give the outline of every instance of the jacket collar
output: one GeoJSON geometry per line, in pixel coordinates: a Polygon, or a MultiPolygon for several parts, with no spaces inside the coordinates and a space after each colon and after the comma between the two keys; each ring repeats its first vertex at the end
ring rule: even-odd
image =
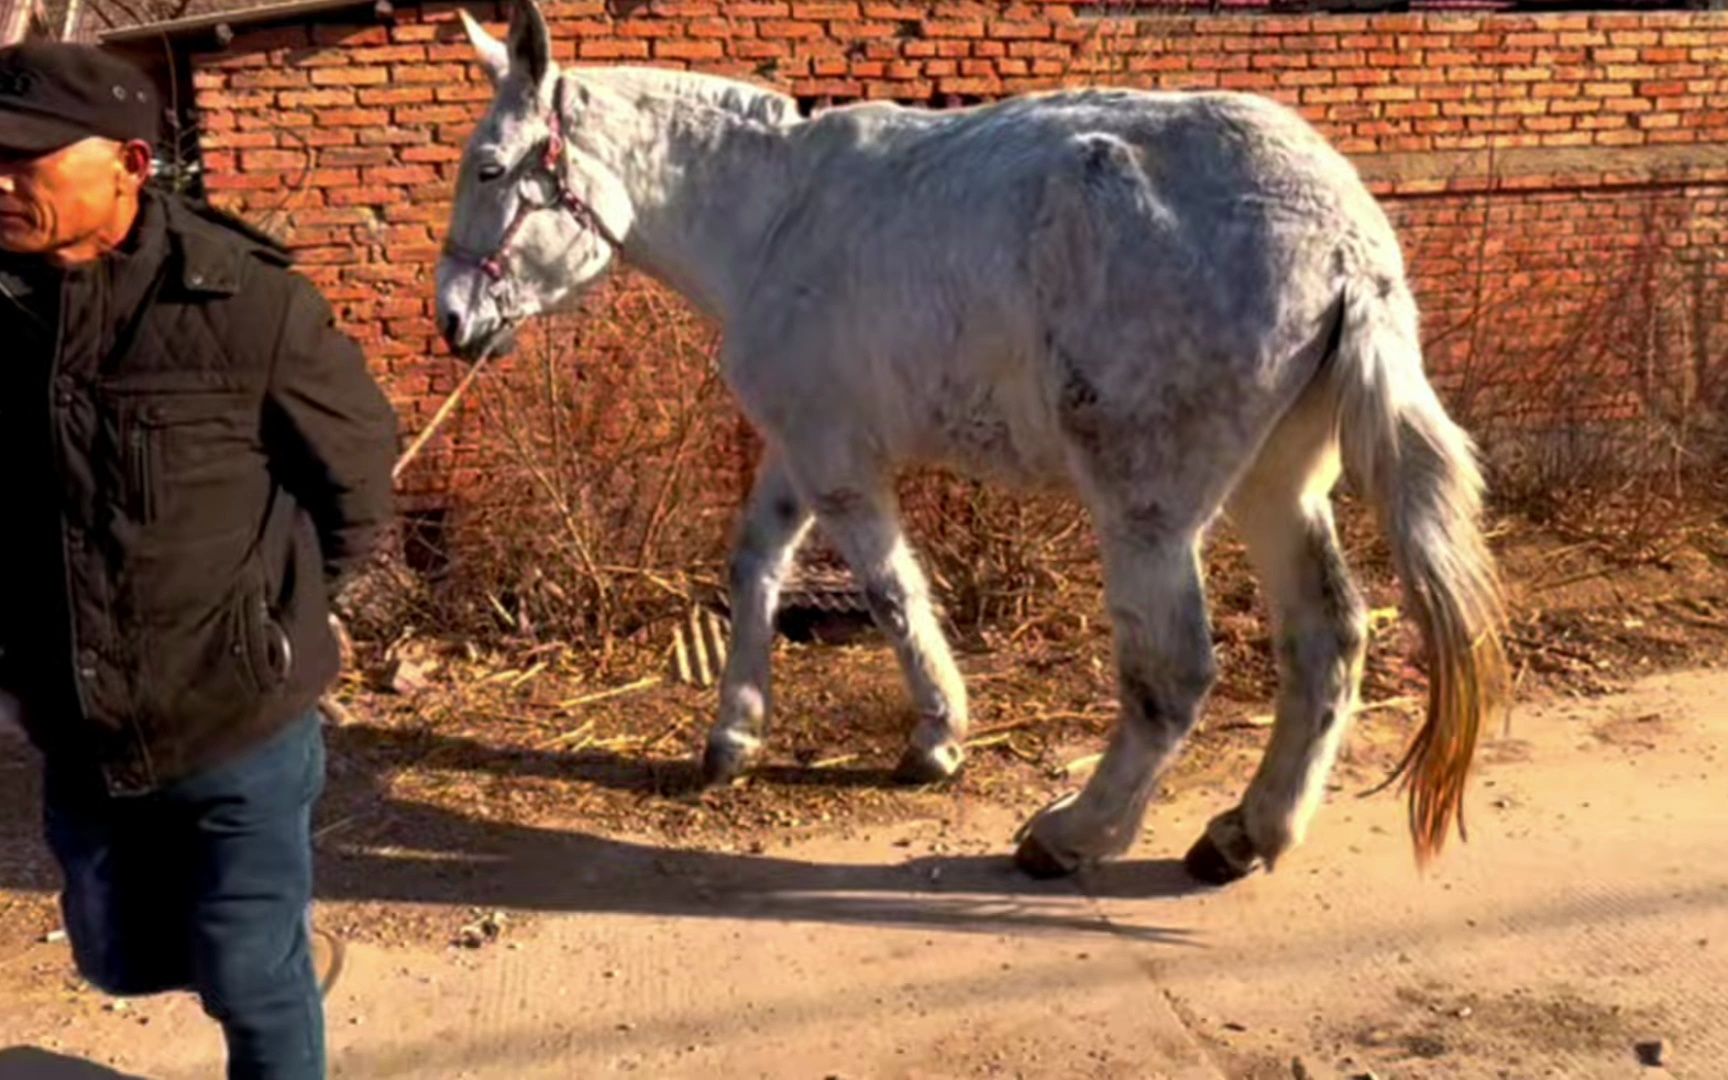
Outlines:
{"type": "Polygon", "coordinates": [[[166,223],[175,254],[175,269],[179,286],[189,294],[219,297],[232,296],[239,291],[245,260],[256,257],[283,267],[292,263],[291,255],[273,239],[238,220],[209,207],[195,204],[174,196],[153,196],[160,200],[166,211],[166,223]]]}

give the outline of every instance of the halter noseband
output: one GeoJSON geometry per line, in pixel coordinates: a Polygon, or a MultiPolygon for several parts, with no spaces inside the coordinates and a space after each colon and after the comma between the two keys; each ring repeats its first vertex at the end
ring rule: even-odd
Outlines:
{"type": "Polygon", "coordinates": [[[564,161],[566,141],[562,130],[566,80],[560,76],[556,85],[554,106],[545,120],[549,133],[540,162],[555,184],[555,193],[552,202],[536,205],[522,201],[494,251],[489,254],[466,248],[451,239],[446,240],[442,249],[444,256],[476,266],[494,282],[502,281],[506,275],[504,261],[517,234],[532,213],[542,210],[561,208],[571,215],[580,227],[597,235],[621,258],[623,244],[605,224],[595,209],[571,187],[564,161]]]}

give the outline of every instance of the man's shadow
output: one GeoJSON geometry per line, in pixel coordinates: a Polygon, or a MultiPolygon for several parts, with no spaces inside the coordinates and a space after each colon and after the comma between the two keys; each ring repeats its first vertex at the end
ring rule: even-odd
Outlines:
{"type": "Polygon", "coordinates": [[[145,1080],[141,1077],[117,1071],[102,1065],[34,1047],[15,1046],[0,1050],[0,1080],[145,1080]]]}

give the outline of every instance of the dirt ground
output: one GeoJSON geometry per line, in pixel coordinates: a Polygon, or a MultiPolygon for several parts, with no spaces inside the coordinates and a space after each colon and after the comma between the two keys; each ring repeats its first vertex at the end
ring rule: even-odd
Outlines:
{"type": "MultiPolygon", "coordinates": [[[[1171,862],[1211,814],[1237,797],[1264,737],[1272,670],[1257,593],[1226,540],[1209,574],[1223,683],[1150,818],[1146,850],[1075,885],[1031,886],[1006,867],[1012,832],[1027,813],[1081,781],[1110,724],[1113,681],[1100,605],[1087,595],[1039,624],[959,639],[976,725],[968,771],[953,785],[906,791],[887,780],[908,718],[892,657],[868,634],[852,645],[781,645],[775,661],[780,713],[768,765],[733,790],[695,793],[692,757],[711,714],[713,691],[669,684],[650,640],[637,667],[594,674],[563,649],[507,657],[431,649],[429,686],[409,694],[376,693],[357,676],[343,692],[348,722],[330,728],[331,784],[317,817],[321,921],[355,942],[353,967],[330,1005],[339,1076],[647,1075],[878,1076],[1627,1076],[1639,1070],[1634,1043],[1665,1038],[1674,1076],[1728,1075],[1720,1020],[1727,901],[1707,817],[1715,762],[1728,735],[1728,682],[1706,670],[1728,663],[1728,532],[1717,522],[1636,557],[1526,527],[1496,539],[1515,597],[1512,645],[1521,701],[1510,730],[1484,749],[1471,807],[1474,836],[1425,881],[1414,876],[1394,794],[1358,799],[1395,762],[1419,706],[1423,677],[1369,532],[1351,540],[1378,618],[1361,718],[1315,837],[1296,865],[1223,894],[1193,893],[1171,862]]],[[[0,749],[0,1079],[53,1074],[25,1046],[165,1076],[209,1075],[213,1037],[192,1003],[176,996],[117,1007],[72,976],[53,909],[54,876],[39,842],[34,765],[22,749],[0,749]]]]}

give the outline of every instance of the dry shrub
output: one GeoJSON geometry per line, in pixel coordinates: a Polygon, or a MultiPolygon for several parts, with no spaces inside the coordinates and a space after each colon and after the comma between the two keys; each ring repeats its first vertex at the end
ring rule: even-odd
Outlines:
{"type": "Polygon", "coordinates": [[[994,624],[1026,629],[1067,607],[1077,591],[1097,581],[1097,564],[1088,515],[1075,500],[1052,494],[1012,491],[934,471],[922,470],[911,474],[901,483],[905,526],[944,604],[950,622],[967,631],[994,624]]]}
{"type": "Polygon", "coordinates": [[[1699,241],[1691,201],[1652,201],[1644,207],[1632,246],[1620,253],[1605,252],[1560,333],[1545,344],[1495,338],[1491,311],[1548,302],[1543,281],[1477,305],[1483,315],[1448,390],[1455,412],[1481,444],[1494,498],[1500,508],[1571,534],[1609,541],[1625,552],[1646,551],[1672,537],[1687,513],[1713,504],[1728,458],[1728,255],[1699,241]]]}
{"type": "Polygon", "coordinates": [[[600,645],[603,653],[656,618],[685,604],[700,587],[717,585],[725,537],[744,487],[739,425],[714,368],[714,334],[668,292],[639,280],[624,280],[599,291],[584,304],[586,311],[542,320],[513,355],[484,376],[465,411],[462,448],[450,515],[438,542],[437,619],[443,631],[514,640],[577,639],[600,645]]]}

